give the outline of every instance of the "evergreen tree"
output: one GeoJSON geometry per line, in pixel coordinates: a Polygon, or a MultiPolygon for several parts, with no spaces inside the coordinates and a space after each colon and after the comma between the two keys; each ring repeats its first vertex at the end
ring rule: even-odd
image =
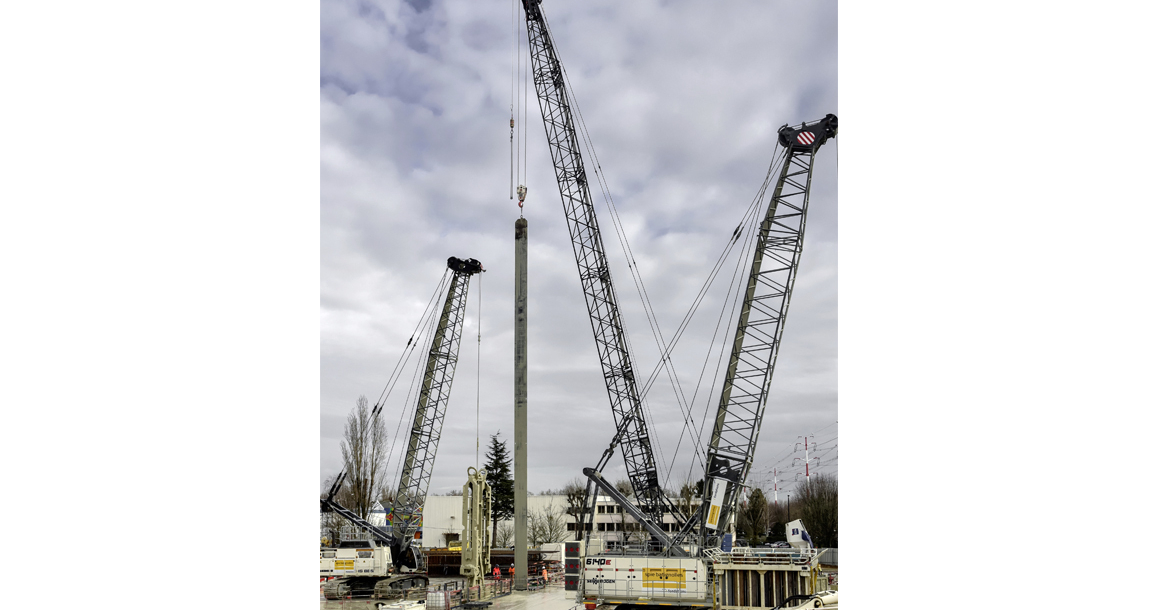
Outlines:
{"type": "Polygon", "coordinates": [[[744,536],[751,547],[764,543],[768,527],[768,502],[760,488],[753,488],[745,504],[739,512],[737,520],[737,531],[744,536]]]}
{"type": "Polygon", "coordinates": [[[514,482],[510,468],[512,461],[505,441],[499,441],[499,432],[491,436],[491,443],[486,456],[487,483],[491,486],[492,496],[492,511],[493,531],[492,540],[497,540],[496,536],[498,523],[510,519],[514,516],[514,482]]]}

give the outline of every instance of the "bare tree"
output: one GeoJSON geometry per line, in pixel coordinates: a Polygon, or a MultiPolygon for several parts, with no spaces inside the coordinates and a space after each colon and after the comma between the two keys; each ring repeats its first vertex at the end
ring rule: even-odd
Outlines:
{"type": "Polygon", "coordinates": [[[621,528],[623,532],[623,538],[624,542],[642,543],[647,541],[649,536],[644,528],[632,518],[622,514],[621,523],[621,528]]]}
{"type": "Polygon", "coordinates": [[[560,491],[560,495],[564,495],[568,504],[567,513],[571,515],[578,515],[583,508],[583,502],[586,489],[586,485],[577,477],[564,486],[560,491]]]}
{"type": "Polygon", "coordinates": [[[345,469],[348,474],[346,483],[350,486],[350,505],[342,504],[363,519],[367,517],[375,501],[383,494],[385,468],[387,435],[384,423],[372,413],[365,396],[360,396],[354,410],[348,417],[341,446],[345,469]]]}
{"type": "Polygon", "coordinates": [[[568,483],[560,490],[560,494],[565,496],[567,504],[566,513],[574,517],[576,522],[575,533],[575,540],[583,540],[582,532],[580,528],[580,516],[585,507],[584,503],[586,491],[586,485],[577,477],[568,483]]]}
{"type": "Polygon", "coordinates": [[[793,515],[802,520],[815,546],[825,548],[836,548],[838,541],[838,482],[835,476],[825,474],[810,476],[808,484],[798,485],[797,492],[794,496],[793,515]]]}
{"type": "Polygon", "coordinates": [[[507,522],[498,522],[494,530],[493,543],[493,548],[504,548],[512,546],[514,537],[514,530],[512,525],[507,522]]]}
{"type": "Polygon", "coordinates": [[[693,499],[699,497],[698,484],[687,481],[683,483],[677,496],[678,498],[677,507],[686,519],[691,518],[693,513],[693,499]]]}
{"type": "Polygon", "coordinates": [[[633,497],[633,490],[631,482],[625,479],[621,479],[615,482],[614,486],[620,493],[629,498],[633,497]]]}
{"type": "Polygon", "coordinates": [[[385,509],[389,511],[394,503],[395,495],[394,489],[384,483],[380,490],[378,497],[378,500],[385,509]]]}
{"type": "Polygon", "coordinates": [[[568,538],[567,525],[568,521],[567,514],[564,509],[555,507],[554,503],[550,503],[543,509],[529,513],[528,533],[530,545],[536,546],[546,543],[562,542],[568,538]]]}

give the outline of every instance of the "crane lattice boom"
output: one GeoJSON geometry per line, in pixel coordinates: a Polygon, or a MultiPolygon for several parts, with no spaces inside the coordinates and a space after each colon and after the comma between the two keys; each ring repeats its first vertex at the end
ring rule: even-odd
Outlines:
{"type": "Polygon", "coordinates": [[[620,313],[590,192],[560,64],[537,0],[523,0],[530,45],[532,73],[581,282],[629,480],[640,508],[658,521],[668,504],[659,483],[657,469],[636,383],[634,371],[620,317],[620,313]]]}
{"type": "MultiPolygon", "coordinates": [[[[711,494],[706,485],[705,498],[713,496],[712,507],[717,507],[717,500],[722,499],[715,514],[711,508],[701,513],[701,536],[707,538],[710,530],[728,523],[739,492],[751,468],[788,307],[802,249],[815,151],[837,132],[837,117],[831,114],[818,121],[796,127],[783,126],[779,131],[779,142],[785,149],[785,157],[764,218],[759,228],[757,242],[707,454],[705,481],[726,487],[723,495],[711,494]]],[[[711,546],[706,539],[701,545],[711,546]]]]}

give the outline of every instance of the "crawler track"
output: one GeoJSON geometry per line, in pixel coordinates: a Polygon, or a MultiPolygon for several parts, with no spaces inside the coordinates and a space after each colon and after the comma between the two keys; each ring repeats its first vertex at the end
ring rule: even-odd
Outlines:
{"type": "Polygon", "coordinates": [[[322,588],[323,596],[328,599],[363,598],[386,599],[406,599],[424,597],[430,580],[423,574],[405,574],[396,576],[382,577],[360,576],[338,578],[327,582],[322,588]]]}

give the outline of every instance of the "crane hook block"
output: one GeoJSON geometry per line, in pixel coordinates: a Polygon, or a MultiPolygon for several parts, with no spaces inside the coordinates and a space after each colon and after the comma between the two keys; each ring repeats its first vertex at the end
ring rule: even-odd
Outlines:
{"type": "Polygon", "coordinates": [[[780,144],[786,148],[801,150],[817,149],[829,139],[837,134],[837,116],[828,113],[823,119],[810,123],[803,123],[799,127],[783,126],[778,130],[780,144]]]}
{"type": "Polygon", "coordinates": [[[527,192],[527,188],[523,185],[519,185],[516,190],[518,196],[519,202],[519,207],[522,208],[524,203],[527,192]]]}
{"type": "Polygon", "coordinates": [[[455,272],[471,275],[483,271],[481,264],[477,259],[460,259],[452,256],[447,259],[447,265],[449,269],[455,272]]]}

